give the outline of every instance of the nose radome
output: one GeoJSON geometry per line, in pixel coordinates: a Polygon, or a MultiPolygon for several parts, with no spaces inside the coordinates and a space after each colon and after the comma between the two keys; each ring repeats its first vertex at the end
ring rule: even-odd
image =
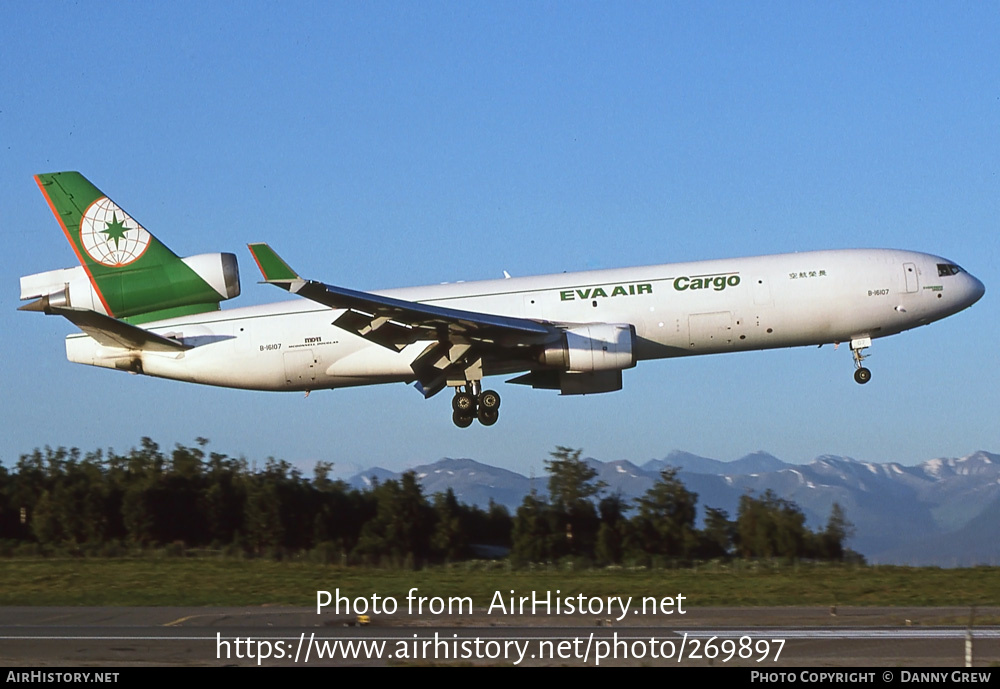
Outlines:
{"type": "Polygon", "coordinates": [[[970,274],[966,274],[969,282],[968,286],[969,302],[970,306],[979,300],[985,293],[985,285],[978,279],[970,274]]]}

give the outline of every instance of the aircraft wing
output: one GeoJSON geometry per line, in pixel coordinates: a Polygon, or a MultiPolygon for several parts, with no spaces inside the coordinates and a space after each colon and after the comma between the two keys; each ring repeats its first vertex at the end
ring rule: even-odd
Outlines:
{"type": "Polygon", "coordinates": [[[502,347],[544,343],[560,336],[561,330],[550,324],[527,319],[454,309],[398,299],[302,279],[265,243],[257,243],[248,245],[267,283],[277,285],[289,291],[334,309],[346,310],[333,323],[338,326],[382,346],[399,351],[415,341],[433,339],[465,343],[497,345],[502,347]]]}
{"type": "Polygon", "coordinates": [[[189,351],[192,347],[141,328],[90,310],[62,307],[51,307],[52,312],[63,316],[103,346],[117,347],[133,350],[171,352],[189,351]]]}

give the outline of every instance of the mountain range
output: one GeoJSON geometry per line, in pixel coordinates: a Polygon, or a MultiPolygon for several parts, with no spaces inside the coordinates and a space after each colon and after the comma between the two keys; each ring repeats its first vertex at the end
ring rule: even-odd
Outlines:
{"type": "MultiPolygon", "coordinates": [[[[735,519],[740,497],[748,491],[758,496],[768,490],[800,506],[811,529],[823,528],[835,501],[842,507],[856,530],[848,545],[874,563],[953,567],[1000,563],[1000,455],[980,451],[964,457],[933,459],[911,466],[894,463],[861,462],[847,457],[824,455],[805,465],[789,464],[765,452],[754,452],[730,463],[675,450],[663,458],[650,460],[641,465],[625,460],[603,462],[589,458],[585,460],[595,470],[607,493],[618,493],[630,500],[641,496],[658,480],[660,471],[668,466],[678,469],[678,477],[688,489],[698,494],[699,515],[703,515],[705,507],[723,508],[735,519]]],[[[414,468],[427,495],[452,488],[460,501],[486,508],[491,499],[510,508],[512,515],[531,489],[546,495],[547,477],[532,478],[467,459],[444,459],[414,468]]],[[[347,481],[356,488],[370,487],[373,476],[380,480],[399,478],[400,474],[376,467],[356,474],[347,481]]]]}

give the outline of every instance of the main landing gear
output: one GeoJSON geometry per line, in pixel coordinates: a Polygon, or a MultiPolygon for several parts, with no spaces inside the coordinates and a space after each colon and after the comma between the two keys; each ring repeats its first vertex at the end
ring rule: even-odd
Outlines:
{"type": "Polygon", "coordinates": [[[479,421],[483,426],[490,426],[496,423],[499,415],[500,395],[492,390],[481,391],[481,384],[477,381],[467,382],[465,386],[455,386],[455,395],[452,402],[453,410],[453,420],[456,426],[463,428],[470,426],[477,417],[479,421]]]}
{"type": "Polygon", "coordinates": [[[862,365],[862,361],[869,356],[862,354],[863,350],[871,346],[871,338],[858,338],[851,341],[850,346],[854,359],[856,369],[854,373],[854,379],[859,384],[864,384],[870,381],[872,376],[871,371],[862,365]]]}

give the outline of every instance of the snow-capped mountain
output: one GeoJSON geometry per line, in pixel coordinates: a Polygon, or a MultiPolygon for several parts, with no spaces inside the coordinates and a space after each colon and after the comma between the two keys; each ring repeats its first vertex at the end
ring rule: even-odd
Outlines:
{"type": "MultiPolygon", "coordinates": [[[[848,545],[866,556],[871,562],[949,566],[1000,563],[1000,455],[982,451],[960,458],[935,458],[913,466],[891,463],[862,462],[846,457],[823,455],[804,465],[788,464],[765,452],[756,452],[729,463],[680,451],[673,451],[662,459],[654,459],[639,465],[625,459],[604,462],[589,458],[585,460],[605,485],[604,494],[617,493],[629,500],[639,497],[657,481],[661,470],[668,466],[678,468],[678,477],[688,489],[698,494],[698,507],[723,508],[735,519],[741,496],[749,492],[758,496],[768,489],[801,507],[811,528],[823,527],[834,502],[839,503],[855,526],[855,535],[848,545]]],[[[415,468],[427,495],[452,488],[460,501],[485,507],[491,498],[514,512],[532,488],[544,496],[547,490],[547,476],[533,478],[466,459],[445,459],[415,468]]],[[[383,481],[401,475],[380,468],[359,473],[348,482],[359,489],[368,488],[372,475],[383,481]]]]}

